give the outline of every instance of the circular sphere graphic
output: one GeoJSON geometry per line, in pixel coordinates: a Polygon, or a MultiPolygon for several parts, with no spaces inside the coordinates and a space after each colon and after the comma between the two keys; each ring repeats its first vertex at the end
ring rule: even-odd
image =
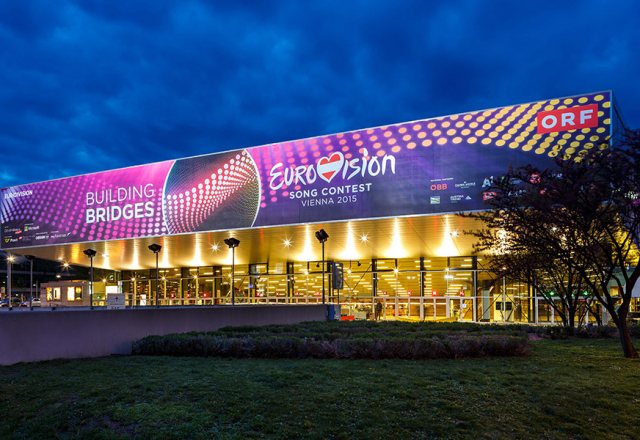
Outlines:
{"type": "Polygon", "coordinates": [[[260,183],[256,166],[249,152],[241,151],[203,156],[179,160],[175,162],[167,178],[163,196],[163,209],[165,222],[170,234],[249,227],[253,225],[259,208],[260,192],[260,183]]]}

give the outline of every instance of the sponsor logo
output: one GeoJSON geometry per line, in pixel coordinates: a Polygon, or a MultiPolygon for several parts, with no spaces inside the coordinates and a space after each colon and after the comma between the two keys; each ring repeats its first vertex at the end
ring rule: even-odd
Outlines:
{"type": "Polygon", "coordinates": [[[452,203],[456,203],[464,199],[464,195],[452,195],[454,196],[450,196],[450,202],[452,203]]]}
{"type": "Polygon", "coordinates": [[[431,197],[430,198],[430,204],[440,204],[440,196],[433,196],[431,197]]]}
{"type": "Polygon", "coordinates": [[[8,238],[6,238],[4,239],[5,243],[9,243],[10,239],[8,238]]]}
{"type": "Polygon", "coordinates": [[[456,183],[454,188],[465,189],[471,188],[476,186],[476,182],[466,182],[466,181],[462,183],[456,183]]]}
{"type": "Polygon", "coordinates": [[[537,133],[541,134],[594,127],[598,125],[598,104],[589,104],[591,105],[581,106],[563,109],[540,112],[537,115],[537,133]]]}
{"type": "Polygon", "coordinates": [[[484,193],[483,194],[483,200],[487,200],[495,197],[496,196],[496,192],[486,192],[484,193]]]}
{"type": "Polygon", "coordinates": [[[465,200],[471,200],[472,198],[470,196],[466,196],[465,200]]]}
{"type": "Polygon", "coordinates": [[[439,184],[432,184],[429,188],[433,191],[445,190],[447,189],[447,185],[446,183],[443,183],[439,184]]]}
{"type": "Polygon", "coordinates": [[[488,177],[483,180],[482,188],[490,187],[492,184],[493,180],[493,176],[489,177],[488,177]]]}

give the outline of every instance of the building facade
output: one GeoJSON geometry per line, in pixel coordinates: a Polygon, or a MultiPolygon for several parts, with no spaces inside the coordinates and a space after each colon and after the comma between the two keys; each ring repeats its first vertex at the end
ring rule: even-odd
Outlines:
{"type": "MultiPolygon", "coordinates": [[[[488,271],[486,256],[473,254],[473,239],[461,232],[480,227],[472,220],[460,217],[457,213],[484,210],[491,180],[505,173],[510,165],[532,164],[548,169],[554,156],[577,160],[590,149],[610,142],[623,125],[611,92],[601,92],[423,120],[188,158],[1,189],[1,243],[3,251],[79,265],[93,265],[102,272],[93,280],[126,293],[129,305],[154,305],[157,291],[161,305],[196,305],[238,303],[270,304],[327,301],[341,303],[344,315],[358,319],[372,318],[375,303],[382,303],[384,319],[431,320],[447,319],[500,322],[554,322],[553,309],[528,286],[500,278],[488,271]],[[344,265],[344,283],[341,289],[332,288],[333,262],[344,265]],[[316,239],[315,232],[322,229],[330,236],[323,245],[316,239]],[[237,247],[227,247],[229,237],[240,241],[237,247]],[[154,243],[163,248],[156,254],[147,248],[154,243]],[[96,252],[91,259],[84,254],[87,248],[96,252]]],[[[585,299],[584,319],[591,320],[599,310],[585,299]]]]}

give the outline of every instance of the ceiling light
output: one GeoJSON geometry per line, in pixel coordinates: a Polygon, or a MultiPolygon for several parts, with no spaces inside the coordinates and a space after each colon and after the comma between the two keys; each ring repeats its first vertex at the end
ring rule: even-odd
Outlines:
{"type": "Polygon", "coordinates": [[[213,245],[212,246],[212,250],[216,251],[218,250],[218,246],[219,245],[215,244],[213,245]]]}
{"type": "Polygon", "coordinates": [[[284,245],[288,247],[289,246],[291,245],[291,241],[289,239],[285,239],[287,240],[284,240],[284,245]]]}
{"type": "Polygon", "coordinates": [[[368,236],[366,235],[362,235],[360,239],[361,239],[362,242],[367,242],[368,240],[368,236]]]}

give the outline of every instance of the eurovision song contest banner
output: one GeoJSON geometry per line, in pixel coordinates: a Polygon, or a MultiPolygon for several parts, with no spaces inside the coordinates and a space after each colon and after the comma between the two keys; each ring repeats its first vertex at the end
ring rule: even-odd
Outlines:
{"type": "Polygon", "coordinates": [[[510,164],[517,166],[529,163],[545,168],[550,167],[550,158],[580,155],[608,140],[611,135],[611,100],[610,91],[461,114],[207,155],[6,188],[1,190],[1,247],[5,249],[257,227],[400,216],[425,215],[486,209],[482,202],[493,195],[485,190],[492,178],[506,172],[510,164]]]}

